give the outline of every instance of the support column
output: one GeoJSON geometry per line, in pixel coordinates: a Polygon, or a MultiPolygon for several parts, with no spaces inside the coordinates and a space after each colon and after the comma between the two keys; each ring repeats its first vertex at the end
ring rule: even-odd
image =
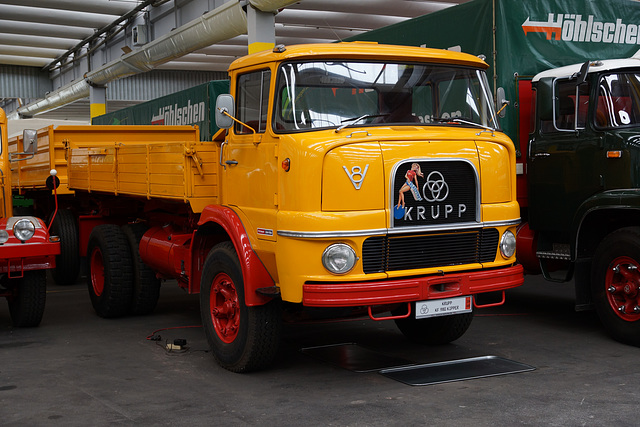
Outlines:
{"type": "Polygon", "coordinates": [[[99,86],[90,86],[90,115],[91,119],[98,116],[106,114],[106,86],[97,87],[99,86]]]}
{"type": "Polygon", "coordinates": [[[263,12],[253,8],[250,4],[247,8],[248,40],[248,53],[250,54],[266,50],[272,50],[275,46],[275,14],[270,12],[263,12]]]}

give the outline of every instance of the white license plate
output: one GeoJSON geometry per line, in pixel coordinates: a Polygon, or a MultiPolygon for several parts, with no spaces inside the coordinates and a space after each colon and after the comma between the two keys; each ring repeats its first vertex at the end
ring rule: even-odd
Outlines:
{"type": "Polygon", "coordinates": [[[472,296],[465,296],[461,297],[422,301],[416,302],[416,311],[415,315],[416,319],[450,315],[464,313],[472,311],[472,296]]]}

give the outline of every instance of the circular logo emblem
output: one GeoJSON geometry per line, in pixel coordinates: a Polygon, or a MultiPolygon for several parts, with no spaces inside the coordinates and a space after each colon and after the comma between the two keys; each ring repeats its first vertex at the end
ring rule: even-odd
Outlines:
{"type": "Polygon", "coordinates": [[[426,182],[423,187],[423,193],[426,200],[430,202],[441,202],[445,200],[448,196],[449,190],[448,185],[445,180],[442,174],[437,171],[432,171],[427,177],[426,182]]]}

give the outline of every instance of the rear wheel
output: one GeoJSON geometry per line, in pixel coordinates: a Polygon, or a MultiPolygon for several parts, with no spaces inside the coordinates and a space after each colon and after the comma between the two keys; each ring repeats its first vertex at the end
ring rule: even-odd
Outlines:
{"type": "Polygon", "coordinates": [[[88,246],[88,270],[87,279],[90,298],[95,311],[101,317],[109,318],[122,316],[126,314],[131,306],[133,283],[132,261],[128,241],[119,226],[109,224],[95,227],[90,236],[88,246]]]}
{"type": "Polygon", "coordinates": [[[131,253],[133,272],[133,282],[132,297],[130,313],[136,315],[143,315],[150,314],[156,307],[160,291],[160,281],[156,276],[155,272],[144,263],[140,257],[139,248],[140,240],[148,228],[142,223],[123,225],[122,230],[128,242],[131,253]]]}
{"type": "Polygon", "coordinates": [[[36,270],[32,271],[25,271],[23,277],[19,279],[10,279],[13,290],[13,296],[9,298],[8,303],[13,326],[18,327],[34,327],[39,325],[44,313],[46,297],[46,270],[36,270]]]}
{"type": "MultiPolygon", "coordinates": [[[[468,329],[473,319],[474,312],[465,313],[454,315],[420,319],[415,319],[415,303],[412,309],[412,314],[409,318],[396,319],[395,322],[399,330],[411,341],[422,344],[445,344],[456,340],[462,336],[468,329]]],[[[393,313],[397,315],[402,313],[393,313]]]]}
{"type": "Polygon", "coordinates": [[[276,300],[262,306],[249,307],[245,305],[243,276],[239,260],[233,245],[229,242],[223,242],[212,249],[204,262],[200,294],[201,315],[206,335],[214,357],[221,366],[233,372],[247,372],[262,369],[269,365],[276,356],[279,345],[281,329],[281,308],[280,301],[276,300]]]}
{"type": "Polygon", "coordinates": [[[607,332],[615,339],[624,343],[640,347],[640,228],[631,227],[618,230],[608,235],[597,248],[592,266],[592,297],[599,317],[607,332]]]}
{"type": "Polygon", "coordinates": [[[52,276],[57,285],[70,285],[75,284],[80,270],[80,261],[78,245],[78,229],[76,219],[73,213],[69,210],[59,210],[57,213],[51,226],[51,234],[60,237],[60,247],[61,251],[60,255],[56,256],[56,268],[51,270],[52,276]]]}

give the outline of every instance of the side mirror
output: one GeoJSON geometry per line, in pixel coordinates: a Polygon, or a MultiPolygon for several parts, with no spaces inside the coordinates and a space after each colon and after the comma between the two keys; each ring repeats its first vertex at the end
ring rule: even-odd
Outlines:
{"type": "Polygon", "coordinates": [[[37,130],[33,129],[23,129],[22,148],[22,153],[28,155],[35,155],[37,148],[37,130]]]}
{"type": "Polygon", "coordinates": [[[588,71],[590,66],[590,62],[586,61],[581,67],[580,71],[579,72],[575,77],[577,77],[576,85],[579,86],[586,82],[588,71]]]}
{"type": "Polygon", "coordinates": [[[230,116],[235,116],[235,104],[233,96],[229,94],[219,94],[216,100],[215,117],[216,125],[222,129],[230,129],[234,122],[230,116]]]}
{"type": "Polygon", "coordinates": [[[23,138],[18,140],[18,147],[21,151],[17,152],[9,153],[9,157],[10,161],[17,161],[30,159],[34,157],[37,151],[37,130],[33,129],[23,129],[23,138]]]}
{"type": "Polygon", "coordinates": [[[510,104],[510,101],[506,99],[505,91],[503,87],[498,87],[497,90],[496,94],[497,100],[498,115],[500,118],[504,118],[506,113],[505,108],[506,106],[510,104]]]}

